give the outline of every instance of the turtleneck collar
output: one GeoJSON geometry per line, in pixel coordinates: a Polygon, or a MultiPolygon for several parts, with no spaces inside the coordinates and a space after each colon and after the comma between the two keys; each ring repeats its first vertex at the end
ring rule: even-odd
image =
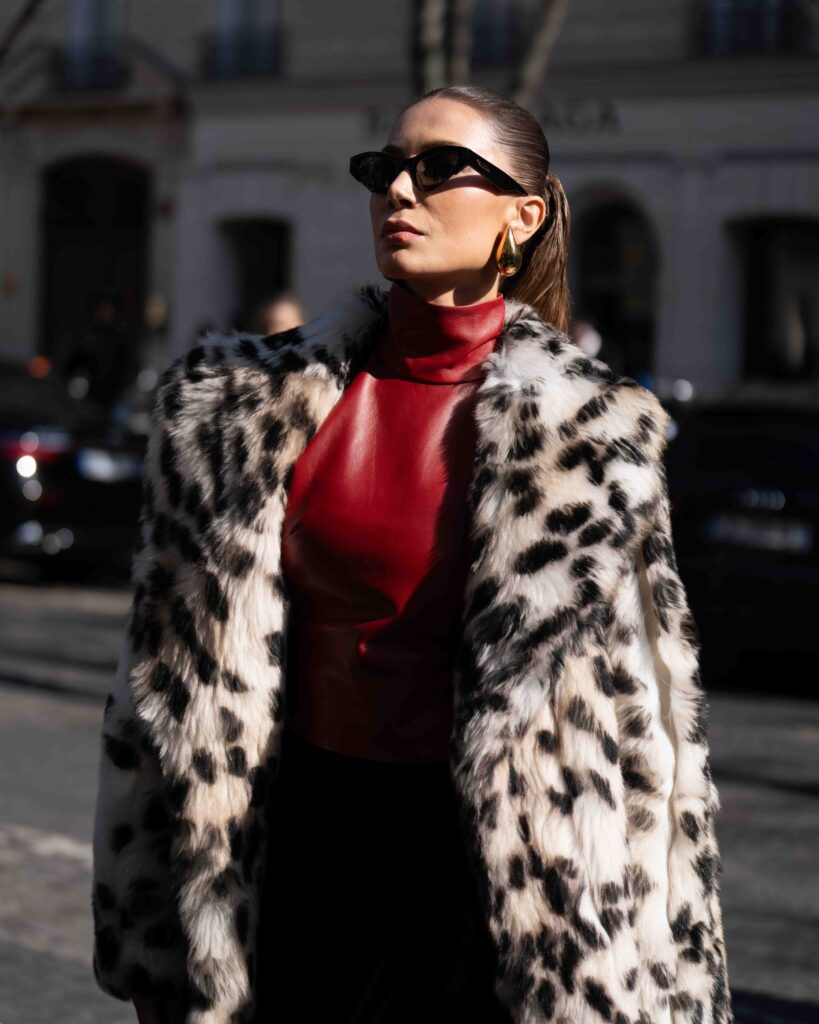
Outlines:
{"type": "Polygon", "coordinates": [[[502,294],[488,301],[460,306],[437,305],[419,298],[402,281],[394,281],[389,291],[387,307],[388,322],[380,347],[382,357],[392,371],[405,378],[438,383],[457,383],[481,378],[479,366],[491,353],[504,325],[505,305],[502,294]]]}

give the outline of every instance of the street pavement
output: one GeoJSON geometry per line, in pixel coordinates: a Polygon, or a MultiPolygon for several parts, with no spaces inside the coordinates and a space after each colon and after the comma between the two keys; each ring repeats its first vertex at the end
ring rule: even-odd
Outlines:
{"type": "MultiPolygon", "coordinates": [[[[0,1024],[132,1024],[137,1019],[130,1005],[111,998],[96,988],[91,965],[91,837],[102,708],[113,676],[130,596],[128,589],[94,589],[78,586],[0,584],[0,903],[0,1024]]],[[[816,770],[819,735],[819,701],[779,695],[776,679],[765,693],[750,678],[746,690],[710,691],[710,736],[714,773],[723,803],[717,826],[723,861],[722,892],[729,974],[738,1024],[817,1024],[819,1018],[819,876],[816,871],[819,831],[819,781],[816,770]]]]}

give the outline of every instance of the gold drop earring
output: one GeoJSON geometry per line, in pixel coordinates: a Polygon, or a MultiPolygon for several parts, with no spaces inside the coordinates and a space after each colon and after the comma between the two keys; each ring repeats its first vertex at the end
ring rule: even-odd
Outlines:
{"type": "Polygon", "coordinates": [[[511,276],[519,271],[523,260],[522,252],[514,237],[511,226],[508,225],[495,253],[495,259],[499,273],[503,276],[511,276]]]}

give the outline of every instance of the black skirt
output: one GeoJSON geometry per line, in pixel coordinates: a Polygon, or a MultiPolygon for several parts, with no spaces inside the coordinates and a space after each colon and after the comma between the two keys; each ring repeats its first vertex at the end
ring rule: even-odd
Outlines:
{"type": "Polygon", "coordinates": [[[479,909],[475,880],[470,876],[457,823],[456,799],[447,764],[393,764],[346,756],[315,746],[285,727],[280,772],[271,790],[269,855],[259,925],[256,1024],[287,1024],[311,1018],[342,1024],[405,1024],[423,1022],[510,1024],[493,991],[493,952],[479,909]]]}

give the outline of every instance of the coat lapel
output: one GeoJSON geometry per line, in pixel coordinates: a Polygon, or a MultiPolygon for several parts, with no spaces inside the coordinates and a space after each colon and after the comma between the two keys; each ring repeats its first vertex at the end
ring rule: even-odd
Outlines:
{"type": "MultiPolygon", "coordinates": [[[[502,994],[517,1022],[728,1021],[716,990],[725,980],[716,885],[702,883],[703,871],[717,856],[711,821],[717,795],[710,781],[687,608],[673,561],[661,460],[668,415],[649,391],[587,358],[530,307],[507,299],[505,325],[476,396],[476,459],[469,489],[470,561],[456,671],[456,723],[450,748],[451,771],[462,800],[464,832],[502,971],[502,994]],[[686,777],[678,806],[672,792],[675,759],[686,777]],[[690,942],[708,969],[677,955],[690,942]],[[689,826],[672,839],[671,820],[680,813],[689,826]]],[[[280,532],[293,464],[362,366],[386,322],[386,291],[369,284],[348,292],[306,326],[269,337],[211,334],[167,370],[159,390],[148,452],[140,548],[134,563],[135,596],[115,684],[106,707],[95,832],[95,969],[99,983],[114,995],[161,988],[193,999],[187,1024],[225,1024],[251,1012],[259,893],[270,835],[264,809],[280,752],[288,594],[280,566],[280,532]],[[122,928],[122,913],[134,912],[136,892],[149,894],[143,929],[122,928]]]]}

